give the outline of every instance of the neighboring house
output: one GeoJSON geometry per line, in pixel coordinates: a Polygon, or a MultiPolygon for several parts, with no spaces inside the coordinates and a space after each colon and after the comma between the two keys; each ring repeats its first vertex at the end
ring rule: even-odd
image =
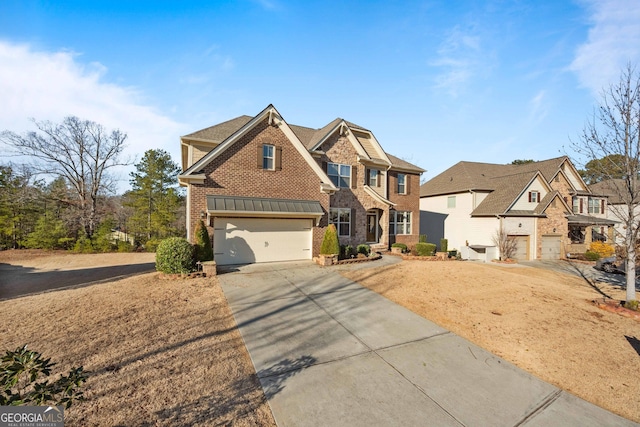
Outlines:
{"type": "Polygon", "coordinates": [[[586,251],[593,239],[607,239],[614,221],[607,219],[606,197],[593,195],[569,159],[564,157],[519,165],[506,165],[470,162],[460,162],[421,186],[421,234],[427,234],[429,241],[436,243],[443,237],[448,239],[448,247],[459,249],[464,258],[490,260],[499,256],[493,237],[501,227],[518,241],[515,258],[522,260],[535,259],[557,259],[586,251]]]}
{"type": "MultiPolygon", "coordinates": [[[[610,179],[590,185],[589,187],[593,194],[597,194],[607,198],[608,218],[619,221],[614,225],[614,240],[617,245],[624,245],[626,233],[626,227],[623,222],[628,216],[628,208],[622,199],[620,195],[625,193],[626,180],[620,179],[610,179]]],[[[640,219],[640,205],[635,207],[633,216],[640,219]]]]}
{"type": "Polygon", "coordinates": [[[315,129],[288,124],[273,106],[269,106],[255,116],[242,116],[181,137],[183,171],[179,178],[180,185],[187,187],[187,234],[192,242],[195,226],[201,219],[205,221],[212,239],[215,260],[220,264],[228,264],[309,259],[317,255],[328,223],[334,223],[338,231],[340,244],[355,246],[364,242],[381,249],[396,241],[410,244],[418,242],[419,226],[419,181],[423,169],[390,155],[383,150],[371,131],[339,118],[320,129],[315,129]]]}

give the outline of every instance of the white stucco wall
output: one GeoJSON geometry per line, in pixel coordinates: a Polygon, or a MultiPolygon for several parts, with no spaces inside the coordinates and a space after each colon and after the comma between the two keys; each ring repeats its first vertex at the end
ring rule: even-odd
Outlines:
{"type": "Polygon", "coordinates": [[[532,182],[529,186],[522,194],[516,202],[511,209],[514,210],[534,210],[537,206],[542,198],[544,198],[548,192],[547,187],[542,181],[539,176],[537,179],[532,182]],[[536,191],[539,193],[539,200],[536,202],[529,202],[529,192],[536,191]]]}

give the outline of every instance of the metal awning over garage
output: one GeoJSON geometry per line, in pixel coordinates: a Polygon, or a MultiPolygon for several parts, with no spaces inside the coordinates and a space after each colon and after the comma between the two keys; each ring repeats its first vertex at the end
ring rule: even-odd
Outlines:
{"type": "Polygon", "coordinates": [[[317,223],[324,214],[324,210],[318,201],[262,198],[235,197],[231,196],[207,195],[207,212],[210,216],[225,217],[259,217],[282,218],[315,218],[317,223]]]}

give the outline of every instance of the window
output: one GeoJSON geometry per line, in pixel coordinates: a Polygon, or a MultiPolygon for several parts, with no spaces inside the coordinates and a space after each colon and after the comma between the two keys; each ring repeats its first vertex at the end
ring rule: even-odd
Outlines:
{"type": "Polygon", "coordinates": [[[389,231],[391,235],[402,235],[411,234],[411,211],[392,211],[390,214],[390,229],[389,231]]]}
{"type": "Polygon", "coordinates": [[[375,169],[369,169],[368,172],[368,185],[372,187],[378,187],[379,185],[379,171],[375,169]]]}
{"type": "Polygon", "coordinates": [[[351,226],[351,208],[330,208],[329,223],[335,224],[339,236],[350,236],[351,226]]]}
{"type": "Polygon", "coordinates": [[[540,196],[538,191],[533,191],[529,192],[529,202],[533,203],[537,203],[540,202],[540,196]]]}
{"type": "Polygon", "coordinates": [[[588,213],[593,214],[599,214],[600,212],[600,207],[601,205],[600,200],[591,198],[589,198],[588,201],[588,213]]]}
{"type": "Polygon", "coordinates": [[[263,158],[262,165],[263,169],[271,170],[275,170],[275,150],[273,145],[265,144],[263,145],[262,160],[263,158]]]}
{"type": "Polygon", "coordinates": [[[406,175],[404,174],[398,174],[397,179],[398,186],[397,189],[398,194],[407,194],[406,191],[406,175]]]}
{"type": "Polygon", "coordinates": [[[447,199],[447,208],[456,208],[456,196],[449,196],[447,199]]]}
{"type": "Polygon", "coordinates": [[[580,213],[580,205],[581,205],[580,201],[578,197],[574,197],[573,200],[573,213],[575,214],[580,213]]]}
{"type": "Polygon", "coordinates": [[[346,165],[334,163],[327,163],[327,173],[329,177],[335,186],[345,188],[350,188],[351,165],[346,165]]]}

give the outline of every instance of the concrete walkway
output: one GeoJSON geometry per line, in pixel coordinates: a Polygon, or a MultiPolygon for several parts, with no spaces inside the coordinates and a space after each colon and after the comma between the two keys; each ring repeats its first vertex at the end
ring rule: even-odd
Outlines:
{"type": "Polygon", "coordinates": [[[259,264],[221,270],[218,277],[250,354],[278,426],[624,426],[637,425],[539,380],[518,368],[429,321],[339,275],[341,269],[378,267],[398,262],[397,258],[386,256],[380,261],[348,267],[321,268],[308,262],[259,264]]]}

